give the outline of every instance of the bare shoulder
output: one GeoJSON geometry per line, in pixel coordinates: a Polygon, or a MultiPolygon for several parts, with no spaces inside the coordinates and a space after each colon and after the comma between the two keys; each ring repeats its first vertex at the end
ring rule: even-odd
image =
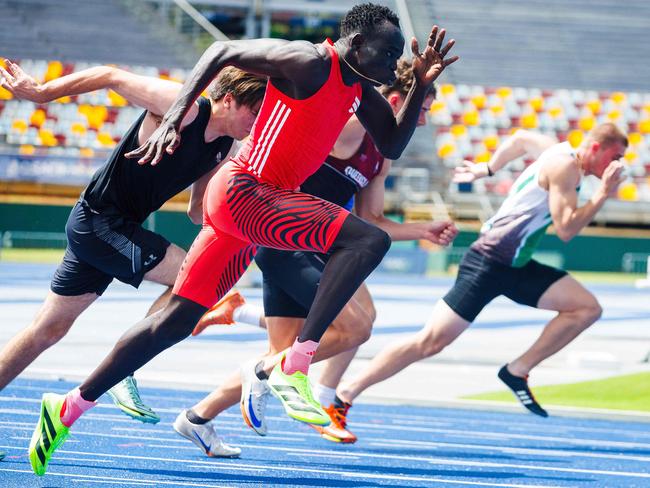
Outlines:
{"type": "Polygon", "coordinates": [[[544,164],[540,171],[541,180],[546,180],[547,184],[553,184],[561,186],[576,186],[580,178],[580,171],[575,158],[568,154],[556,154],[548,156],[548,160],[544,164]]]}

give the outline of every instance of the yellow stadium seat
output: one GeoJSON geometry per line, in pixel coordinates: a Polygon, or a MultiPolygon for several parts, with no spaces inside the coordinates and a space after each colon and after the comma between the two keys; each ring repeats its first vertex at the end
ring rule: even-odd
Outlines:
{"type": "Polygon", "coordinates": [[[44,81],[47,82],[58,78],[62,75],[63,71],[63,64],[59,61],[51,61],[48,65],[46,72],[44,76],[44,81]]]}
{"type": "Polygon", "coordinates": [[[622,114],[620,110],[611,110],[607,115],[608,119],[613,122],[616,122],[621,120],[622,114]]]}
{"type": "Polygon", "coordinates": [[[499,144],[499,137],[496,135],[488,135],[483,139],[483,143],[488,151],[494,151],[497,147],[499,144]]]}
{"type": "Polygon", "coordinates": [[[480,121],[480,119],[479,112],[475,110],[470,110],[470,111],[463,113],[462,118],[463,124],[467,126],[475,126],[479,125],[480,121]]]}
{"type": "Polygon", "coordinates": [[[512,95],[512,89],[509,87],[500,87],[496,89],[496,94],[503,99],[508,98],[512,95]]]}
{"type": "Polygon", "coordinates": [[[108,97],[110,101],[112,106],[121,107],[128,105],[128,101],[123,97],[114,91],[109,89],[108,93],[108,97]]]}
{"type": "Polygon", "coordinates": [[[637,187],[635,183],[628,183],[620,186],[618,190],[618,198],[622,200],[630,201],[634,201],[638,200],[638,191],[637,187]]]}
{"type": "Polygon", "coordinates": [[[86,126],[85,126],[79,122],[74,122],[71,126],[70,130],[73,134],[80,135],[84,135],[87,131],[87,130],[86,126]]]}
{"type": "Polygon", "coordinates": [[[639,131],[643,134],[650,134],[650,119],[645,119],[640,121],[639,120],[638,127],[639,131]]]}
{"type": "Polygon", "coordinates": [[[621,92],[613,92],[610,97],[611,101],[617,104],[621,104],[625,102],[626,101],[626,97],[625,93],[621,92]]]}
{"type": "Polygon", "coordinates": [[[579,128],[583,131],[587,132],[591,130],[595,125],[595,118],[592,116],[587,116],[579,119],[578,124],[579,128]]]}
{"type": "Polygon", "coordinates": [[[558,106],[553,106],[555,107],[550,107],[548,110],[549,115],[553,118],[555,119],[560,117],[564,114],[562,107],[558,106]]]}
{"type": "Polygon", "coordinates": [[[443,143],[438,149],[438,156],[442,159],[444,159],[450,156],[455,153],[456,149],[454,145],[451,143],[443,143]]]}
{"type": "Polygon", "coordinates": [[[25,133],[28,127],[28,125],[24,120],[20,119],[15,119],[12,123],[12,130],[21,134],[25,133]]]}
{"type": "Polygon", "coordinates": [[[643,106],[643,110],[649,113],[650,115],[650,102],[646,102],[643,106]]]}
{"type": "Polygon", "coordinates": [[[485,151],[478,154],[474,157],[474,162],[477,163],[485,163],[489,161],[492,155],[490,151],[485,151]]]}
{"type": "Polygon", "coordinates": [[[593,99],[588,101],[585,105],[585,106],[591,110],[592,114],[596,115],[600,113],[601,109],[601,104],[600,100],[596,99],[593,99]]]}
{"type": "Polygon", "coordinates": [[[490,109],[495,116],[496,116],[500,115],[504,113],[505,109],[503,105],[493,105],[489,107],[491,108],[490,109]]]}
{"type": "Polygon", "coordinates": [[[64,96],[54,100],[54,102],[64,104],[71,103],[72,100],[70,96],[64,96]]]}
{"type": "Polygon", "coordinates": [[[92,110],[92,106],[91,106],[87,104],[79,104],[78,107],[78,112],[83,115],[87,116],[92,110]]]}
{"type": "Polygon", "coordinates": [[[643,136],[638,132],[632,132],[628,134],[628,140],[631,146],[636,146],[642,143],[643,141],[643,136]]]}
{"type": "Polygon", "coordinates": [[[58,142],[53,133],[49,130],[45,129],[41,129],[39,132],[39,137],[41,145],[46,146],[57,146],[58,142]]]}
{"type": "Polygon", "coordinates": [[[9,100],[13,99],[13,95],[9,91],[4,88],[0,86],[0,100],[9,100]]]}
{"type": "Polygon", "coordinates": [[[103,132],[98,132],[97,137],[97,139],[100,143],[101,144],[106,147],[114,147],[116,144],[112,137],[111,136],[108,132],[102,131],[103,132]]]}
{"type": "Polygon", "coordinates": [[[455,89],[454,85],[450,84],[441,84],[439,88],[440,93],[444,96],[449,96],[455,93],[455,89]]]}
{"type": "Polygon", "coordinates": [[[46,119],[46,115],[45,111],[41,109],[36,109],[32,114],[30,118],[30,125],[40,128],[45,121],[46,119]]]}
{"type": "Polygon", "coordinates": [[[575,148],[579,146],[581,143],[584,137],[584,133],[578,130],[574,130],[568,133],[567,139],[571,146],[575,148]]]}
{"type": "Polygon", "coordinates": [[[471,97],[471,101],[478,110],[479,110],[483,109],[486,105],[487,101],[487,97],[483,94],[478,94],[471,97]]]}
{"type": "Polygon", "coordinates": [[[429,108],[430,113],[434,114],[443,111],[446,107],[444,101],[440,100],[434,100],[430,107],[429,108]]]}
{"type": "Polygon", "coordinates": [[[627,150],[624,156],[624,159],[630,164],[631,164],[638,160],[638,155],[635,151],[627,150]]]}
{"type": "Polygon", "coordinates": [[[450,133],[456,138],[464,136],[467,134],[467,127],[463,125],[459,124],[455,125],[452,125],[450,129],[450,133]]]}
{"type": "Polygon", "coordinates": [[[80,157],[89,158],[95,157],[94,156],[94,152],[92,148],[88,148],[84,147],[79,149],[79,153],[80,157]]]}
{"type": "Polygon", "coordinates": [[[536,96],[538,97],[534,97],[529,100],[529,104],[534,111],[538,113],[542,111],[544,108],[544,99],[540,96],[536,96]]]}
{"type": "Polygon", "coordinates": [[[0,67],[5,68],[6,70],[6,66],[5,59],[3,57],[0,57],[0,67]]]}
{"type": "Polygon", "coordinates": [[[526,129],[532,129],[537,128],[538,124],[538,121],[537,114],[533,112],[534,113],[530,113],[524,114],[521,118],[521,126],[526,129]]]}
{"type": "Polygon", "coordinates": [[[33,155],[35,152],[35,147],[32,145],[28,144],[24,144],[19,147],[19,154],[22,155],[33,155]]]}

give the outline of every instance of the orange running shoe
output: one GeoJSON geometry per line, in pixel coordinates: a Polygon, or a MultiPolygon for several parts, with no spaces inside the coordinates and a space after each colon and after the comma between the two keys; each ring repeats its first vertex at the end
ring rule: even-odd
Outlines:
{"type": "Polygon", "coordinates": [[[323,438],[333,442],[348,443],[355,443],[357,439],[356,435],[347,430],[347,414],[352,405],[346,402],[336,403],[328,405],[324,410],[329,416],[331,420],[330,424],[326,426],[311,425],[316,431],[320,433],[323,438]]]}
{"type": "Polygon", "coordinates": [[[228,292],[221,300],[204,314],[199,321],[192,332],[192,336],[198,335],[206,328],[211,325],[231,325],[235,323],[233,316],[234,311],[245,303],[245,299],[237,290],[233,289],[228,292]]]}

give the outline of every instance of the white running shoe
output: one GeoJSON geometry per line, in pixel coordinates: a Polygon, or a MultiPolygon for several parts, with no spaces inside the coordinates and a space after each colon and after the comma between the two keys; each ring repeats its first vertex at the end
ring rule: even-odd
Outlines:
{"type": "Polygon", "coordinates": [[[270,391],[266,380],[260,380],[255,373],[255,367],[259,361],[255,360],[243,364],[240,371],[242,384],[242,389],[240,405],[241,410],[244,420],[248,426],[261,436],[267,435],[267,425],[265,417],[267,402],[270,391]]]}
{"type": "Polygon", "coordinates": [[[241,449],[237,447],[226,445],[217,433],[213,420],[204,424],[193,424],[187,418],[187,410],[183,410],[177,417],[173,424],[173,428],[177,433],[191,441],[199,447],[206,455],[211,457],[234,458],[239,457],[241,453],[241,449]]]}
{"type": "Polygon", "coordinates": [[[115,405],[127,415],[142,422],[155,424],[160,421],[160,417],[148,406],[144,404],[140,396],[134,376],[128,376],[110,389],[108,393],[112,399],[115,405]]]}

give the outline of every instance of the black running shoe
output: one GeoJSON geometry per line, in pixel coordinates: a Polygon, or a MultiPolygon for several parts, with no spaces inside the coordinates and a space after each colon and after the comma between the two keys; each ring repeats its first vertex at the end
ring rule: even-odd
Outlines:
{"type": "Polygon", "coordinates": [[[506,364],[498,371],[498,376],[511,390],[520,403],[532,413],[542,417],[549,417],[548,413],[541,406],[536,400],[528,386],[527,376],[523,378],[514,375],[509,372],[506,364]]]}

